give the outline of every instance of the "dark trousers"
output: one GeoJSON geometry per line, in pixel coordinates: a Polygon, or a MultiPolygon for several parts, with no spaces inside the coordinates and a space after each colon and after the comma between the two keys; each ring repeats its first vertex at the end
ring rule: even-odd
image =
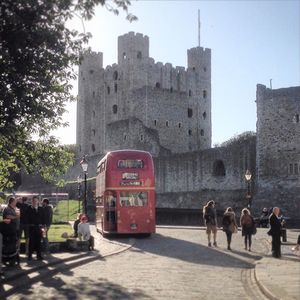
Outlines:
{"type": "Polygon", "coordinates": [[[248,243],[249,248],[251,248],[252,240],[252,234],[245,234],[244,238],[245,248],[247,248],[247,241],[248,243]]]}
{"type": "Polygon", "coordinates": [[[272,254],[273,256],[278,258],[281,257],[281,236],[279,235],[272,235],[272,254]]]}
{"type": "Polygon", "coordinates": [[[37,225],[31,226],[33,225],[29,226],[29,250],[28,255],[30,258],[35,250],[37,254],[37,257],[41,257],[41,247],[42,233],[40,227],[37,225]]]}
{"type": "Polygon", "coordinates": [[[228,246],[230,246],[232,237],[232,232],[228,230],[227,232],[226,230],[226,234],[228,246]]]}

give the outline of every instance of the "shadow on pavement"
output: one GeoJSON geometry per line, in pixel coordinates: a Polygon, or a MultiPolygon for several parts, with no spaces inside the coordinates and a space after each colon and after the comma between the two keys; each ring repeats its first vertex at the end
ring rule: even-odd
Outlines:
{"type": "Polygon", "coordinates": [[[210,248],[197,243],[192,242],[158,234],[154,234],[150,238],[142,240],[136,240],[134,247],[129,251],[147,252],[161,256],[170,257],[188,262],[206,265],[208,265],[235,268],[254,268],[253,264],[242,259],[232,256],[234,252],[252,259],[254,260],[258,258],[246,252],[244,253],[238,251],[228,252],[224,252],[219,248],[210,248]]]}

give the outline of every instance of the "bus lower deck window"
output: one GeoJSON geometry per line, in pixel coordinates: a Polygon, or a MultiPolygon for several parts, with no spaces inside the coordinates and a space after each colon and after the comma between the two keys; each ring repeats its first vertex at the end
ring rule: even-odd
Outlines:
{"type": "Polygon", "coordinates": [[[146,192],[121,192],[120,195],[120,205],[123,206],[146,206],[148,201],[148,196],[146,192]]]}

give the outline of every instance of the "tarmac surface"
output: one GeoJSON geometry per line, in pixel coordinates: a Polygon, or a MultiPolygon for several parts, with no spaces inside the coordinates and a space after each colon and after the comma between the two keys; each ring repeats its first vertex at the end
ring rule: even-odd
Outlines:
{"type": "MultiPolygon", "coordinates": [[[[216,248],[207,248],[206,236],[204,228],[196,227],[182,227],[158,226],[157,234],[153,235],[153,241],[161,245],[150,245],[149,240],[140,240],[132,237],[108,239],[104,238],[96,232],[95,227],[91,226],[95,240],[95,252],[66,253],[55,253],[45,257],[45,261],[33,261],[29,263],[22,256],[20,267],[4,267],[5,277],[1,279],[0,299],[38,299],[38,293],[23,298],[22,289],[29,284],[37,289],[39,285],[37,283],[60,274],[64,275],[69,270],[81,268],[81,272],[95,273],[97,271],[89,269],[93,262],[98,261],[102,263],[103,272],[110,267],[107,259],[111,256],[121,255],[128,252],[128,258],[136,259],[136,253],[142,254],[151,252],[151,259],[154,260],[156,254],[166,253],[170,250],[163,248],[172,245],[172,259],[181,259],[182,275],[188,277],[188,274],[184,274],[184,264],[189,264],[189,273],[194,271],[192,263],[195,259],[189,258],[194,255],[197,248],[197,243],[202,247],[202,270],[205,262],[205,254],[211,260],[211,252],[217,260],[218,254],[226,254],[232,264],[237,263],[237,258],[242,268],[241,285],[250,299],[273,299],[300,300],[300,251],[294,253],[291,249],[296,243],[300,230],[287,230],[287,242],[282,244],[282,259],[276,259],[271,256],[270,238],[266,234],[267,229],[259,229],[253,241],[253,252],[243,252],[237,249],[229,253],[225,248],[224,242],[221,238],[224,233],[219,232],[220,240],[223,244],[216,248]],[[183,257],[181,253],[176,253],[176,245],[193,249],[190,254],[188,249],[186,255],[192,254],[189,257],[183,257]],[[192,244],[184,239],[189,233],[191,238],[200,235],[199,239],[196,244],[192,244]],[[244,262],[240,263],[243,258],[244,262]]],[[[220,296],[206,298],[204,295],[200,295],[197,288],[192,291],[187,289],[188,299],[223,299],[222,294],[217,294],[220,296]]],[[[159,278],[162,269],[149,266],[150,274],[140,274],[144,277],[153,276],[159,278]]],[[[235,247],[241,248],[242,238],[239,233],[234,236],[235,247]]],[[[132,293],[133,297],[121,297],[107,297],[107,299],[122,298],[132,299],[147,298],[141,295],[132,293]]],[[[180,299],[176,295],[172,296],[172,286],[166,298],[180,299]]],[[[161,297],[153,291],[150,299],[165,299],[161,297]]],[[[214,268],[214,262],[205,266],[210,269],[214,268]]],[[[244,299],[237,294],[231,299],[244,299]]],[[[156,290],[160,288],[157,282],[156,290]]],[[[158,264],[164,264],[163,260],[158,264]]],[[[237,292],[233,289],[232,294],[237,292]]],[[[164,277],[169,275],[164,273],[164,277]]],[[[190,285],[187,280],[186,285],[190,285]]],[[[165,289],[162,284],[161,289],[165,289]]],[[[42,288],[41,292],[45,293],[42,288]]],[[[74,283],[76,279],[74,275],[74,283]]],[[[226,293],[224,289],[224,297],[226,293]]]]}

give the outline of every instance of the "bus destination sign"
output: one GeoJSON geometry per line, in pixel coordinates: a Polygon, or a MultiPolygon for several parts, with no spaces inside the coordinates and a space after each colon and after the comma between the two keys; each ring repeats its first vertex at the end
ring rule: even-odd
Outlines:
{"type": "Polygon", "coordinates": [[[138,178],[138,173],[122,173],[122,179],[137,180],[138,178]]]}
{"type": "Polygon", "coordinates": [[[132,181],[128,182],[120,182],[120,185],[123,186],[140,186],[141,184],[141,182],[137,181],[132,181]]]}

